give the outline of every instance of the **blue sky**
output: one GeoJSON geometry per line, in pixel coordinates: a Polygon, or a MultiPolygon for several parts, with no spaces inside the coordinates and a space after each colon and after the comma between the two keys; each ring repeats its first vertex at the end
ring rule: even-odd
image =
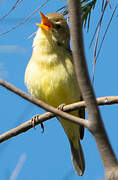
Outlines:
{"type": "MultiPolygon", "coordinates": [[[[44,123],[45,131],[42,135],[40,126],[37,126],[36,129],[32,129],[27,132],[0,144],[0,180],[13,180],[14,170],[17,169],[17,164],[21,165],[20,171],[16,179],[21,180],[25,179],[32,180],[37,180],[41,179],[46,180],[52,179],[61,180],[75,180],[79,179],[86,180],[102,180],[104,176],[103,166],[93,137],[86,129],[84,140],[82,141],[86,162],[86,170],[83,177],[78,177],[74,171],[71,160],[69,143],[60,124],[56,119],[53,119],[44,123]]],[[[0,76],[17,87],[27,92],[27,90],[24,84],[24,72],[32,53],[32,39],[26,39],[37,30],[37,26],[35,24],[40,21],[40,17],[37,12],[28,22],[15,30],[7,34],[0,37],[0,76]]],[[[118,40],[117,31],[117,20],[116,13],[113,20],[106,37],[96,66],[95,82],[94,84],[95,92],[97,97],[112,95],[118,95],[117,70],[118,65],[117,56],[117,44],[118,40]]],[[[0,121],[0,134],[30,119],[34,115],[44,113],[44,111],[3,88],[4,87],[0,87],[0,112],[1,116],[0,121]]],[[[0,33],[5,31],[19,23],[35,9],[43,3],[43,1],[30,1],[29,4],[24,0],[18,8],[3,21],[0,22],[0,33]]],[[[116,140],[118,123],[117,119],[118,111],[118,105],[108,106],[100,107],[104,123],[106,128],[112,145],[117,156],[118,156],[118,141],[116,140]]],[[[89,50],[89,44],[100,16],[101,10],[97,7],[100,3],[98,0],[98,4],[93,13],[91,19],[91,23],[89,33],[84,30],[85,50],[90,74],[92,77],[92,59],[94,46],[89,50]]],[[[50,2],[40,10],[45,14],[52,12],[54,12],[65,4],[67,3],[59,0],[58,0],[50,0],[50,2]]],[[[0,18],[14,5],[15,1],[9,1],[5,0],[0,2],[0,18]]],[[[107,9],[105,15],[100,37],[102,37],[104,31],[114,7],[117,1],[111,1],[112,9],[107,9]]]]}

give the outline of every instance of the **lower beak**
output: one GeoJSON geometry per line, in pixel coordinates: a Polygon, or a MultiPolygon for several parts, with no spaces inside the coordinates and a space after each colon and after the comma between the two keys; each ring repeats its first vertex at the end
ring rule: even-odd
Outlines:
{"type": "Polygon", "coordinates": [[[41,29],[49,31],[47,30],[50,30],[52,28],[52,24],[46,16],[41,12],[40,11],[41,20],[41,24],[37,24],[38,27],[39,25],[41,29]]]}

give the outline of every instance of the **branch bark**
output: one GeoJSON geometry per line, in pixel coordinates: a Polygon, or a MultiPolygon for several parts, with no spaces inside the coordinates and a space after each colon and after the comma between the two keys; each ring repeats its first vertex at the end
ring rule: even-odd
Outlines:
{"type": "MultiPolygon", "coordinates": [[[[25,132],[34,127],[32,120],[30,120],[26,122],[17,127],[10,130],[0,135],[0,143],[1,143],[7,140],[20,134],[25,132]]],[[[26,93],[17,88],[16,87],[1,79],[0,80],[0,85],[11,91],[16,94],[22,98],[23,98],[40,107],[43,107],[40,101],[35,98],[34,98],[30,96],[26,93]]],[[[107,97],[103,97],[97,98],[97,104],[100,105],[107,105],[118,104],[118,96],[105,96],[107,97]]],[[[75,110],[81,107],[85,107],[85,103],[86,102],[83,101],[79,102],[64,106],[63,111],[68,112],[75,110]]],[[[39,118],[35,120],[35,126],[44,122],[50,119],[51,118],[55,117],[55,114],[48,112],[47,113],[40,115],[39,114],[39,118]]],[[[76,121],[73,122],[78,123],[86,127],[88,127],[89,122],[79,118],[79,121],[77,117],[76,121]]],[[[59,110],[59,114],[60,112],[63,118],[63,114],[62,110],[61,113],[59,110]]],[[[50,111],[50,108],[46,110],[50,111]]],[[[70,119],[70,121],[73,121],[73,119],[70,119]]],[[[57,108],[56,110],[58,111],[57,108]]]]}
{"type": "MultiPolygon", "coordinates": [[[[28,121],[24,123],[23,123],[15,128],[12,129],[0,135],[0,143],[1,143],[9,139],[18,135],[27,131],[32,128],[34,128],[34,122],[33,124],[32,120],[30,120],[28,121]]],[[[112,103],[114,103],[112,104],[118,103],[118,96],[109,96],[107,97],[103,97],[97,98],[97,101],[98,105],[108,105],[112,103]]],[[[35,126],[36,126],[56,116],[54,114],[50,112],[47,112],[41,115],[37,115],[40,117],[36,118],[35,122],[35,126]]],[[[64,106],[63,111],[69,112],[73,110],[75,110],[81,107],[85,107],[85,102],[83,101],[75,103],[68,105],[64,106]]],[[[85,123],[87,122],[90,123],[87,121],[83,120],[82,119],[81,124],[86,127],[87,126],[89,125],[85,123]]],[[[77,121],[75,122],[80,124],[79,121],[77,121]]]]}
{"type": "Polygon", "coordinates": [[[81,14],[80,1],[76,0],[68,0],[71,24],[71,29],[72,41],[73,53],[75,68],[76,73],[79,86],[86,104],[87,110],[88,108],[89,120],[89,129],[94,136],[104,165],[106,179],[110,179],[110,180],[114,179],[118,179],[118,174],[116,173],[115,175],[114,170],[114,169],[118,170],[118,163],[116,157],[112,148],[109,140],[104,126],[102,120],[97,104],[95,97],[94,91],[91,84],[86,63],[86,61],[84,49],[83,38],[81,20],[81,14]],[[108,174],[107,172],[112,172],[108,174]]]}
{"type": "MultiPolygon", "coordinates": [[[[25,92],[16,87],[0,78],[0,85],[5,88],[19,96],[24,99],[30,102],[31,102],[31,103],[43,108],[40,103],[36,103],[38,102],[33,99],[37,99],[29,95],[25,92]]],[[[96,97],[97,105],[103,106],[106,105],[109,105],[118,104],[118,96],[106,96],[97,98],[96,97]]],[[[80,101],[80,102],[75,103],[64,106],[63,110],[67,112],[72,111],[70,110],[75,110],[81,107],[86,107],[86,105],[84,101],[80,101]]],[[[49,108],[48,111],[50,111],[49,108]]]]}
{"type": "MultiPolygon", "coordinates": [[[[24,123],[23,123],[15,128],[12,129],[0,135],[0,143],[1,143],[9,139],[18,135],[27,131],[32,128],[33,128],[37,125],[42,123],[48,120],[51,120],[49,119],[55,117],[55,115],[53,113],[49,112],[46,113],[41,115],[36,115],[35,121],[34,122],[33,118],[30,120],[24,123]]],[[[80,119],[81,123],[81,126],[82,125],[86,127],[87,125],[87,120],[85,121],[84,119],[80,119]]],[[[80,124],[80,122],[77,120],[73,122],[78,123],[80,124]]]]}
{"type": "Polygon", "coordinates": [[[47,111],[54,113],[54,114],[63,118],[67,119],[76,123],[80,123],[82,125],[84,124],[85,127],[88,127],[88,121],[86,121],[83,119],[69,114],[65,112],[59,110],[47,104],[40,100],[33,97],[29,95],[23,91],[19,89],[7,82],[1,79],[0,80],[0,85],[4,87],[13,92],[19,96],[20,96],[24,99],[25,99],[34,104],[46,110],[47,111]]]}

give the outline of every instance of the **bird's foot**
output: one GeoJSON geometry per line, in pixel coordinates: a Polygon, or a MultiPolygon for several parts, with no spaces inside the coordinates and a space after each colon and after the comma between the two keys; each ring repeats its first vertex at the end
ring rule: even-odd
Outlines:
{"type": "Polygon", "coordinates": [[[43,123],[40,123],[42,131],[40,132],[43,133],[44,133],[44,127],[43,123]]]}
{"type": "MultiPolygon", "coordinates": [[[[35,126],[37,125],[36,122],[39,118],[40,120],[40,115],[35,115],[34,117],[33,115],[31,122],[32,120],[32,125],[34,128],[35,129],[37,128],[35,126]]],[[[41,125],[42,133],[44,133],[44,126],[42,122],[39,124],[41,125]]]]}
{"type": "Polygon", "coordinates": [[[64,104],[62,104],[58,106],[58,110],[64,111],[63,110],[63,109],[66,104],[62,103],[64,104]]]}
{"type": "Polygon", "coordinates": [[[39,117],[39,115],[34,115],[36,116],[33,116],[31,120],[32,126],[35,130],[36,129],[35,125],[36,127],[36,122],[39,117]]]}

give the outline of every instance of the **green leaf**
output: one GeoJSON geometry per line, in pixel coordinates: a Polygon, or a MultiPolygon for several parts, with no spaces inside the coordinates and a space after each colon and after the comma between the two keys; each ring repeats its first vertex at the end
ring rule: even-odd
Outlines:
{"type": "MultiPolygon", "coordinates": [[[[80,0],[81,5],[82,9],[82,15],[81,13],[82,18],[82,22],[84,29],[87,25],[87,30],[89,30],[90,20],[92,8],[93,10],[95,6],[97,0],[80,0]]],[[[65,6],[61,8],[57,10],[57,11],[61,13],[65,16],[66,15],[68,15],[69,11],[68,10],[68,6],[65,6]]]]}

